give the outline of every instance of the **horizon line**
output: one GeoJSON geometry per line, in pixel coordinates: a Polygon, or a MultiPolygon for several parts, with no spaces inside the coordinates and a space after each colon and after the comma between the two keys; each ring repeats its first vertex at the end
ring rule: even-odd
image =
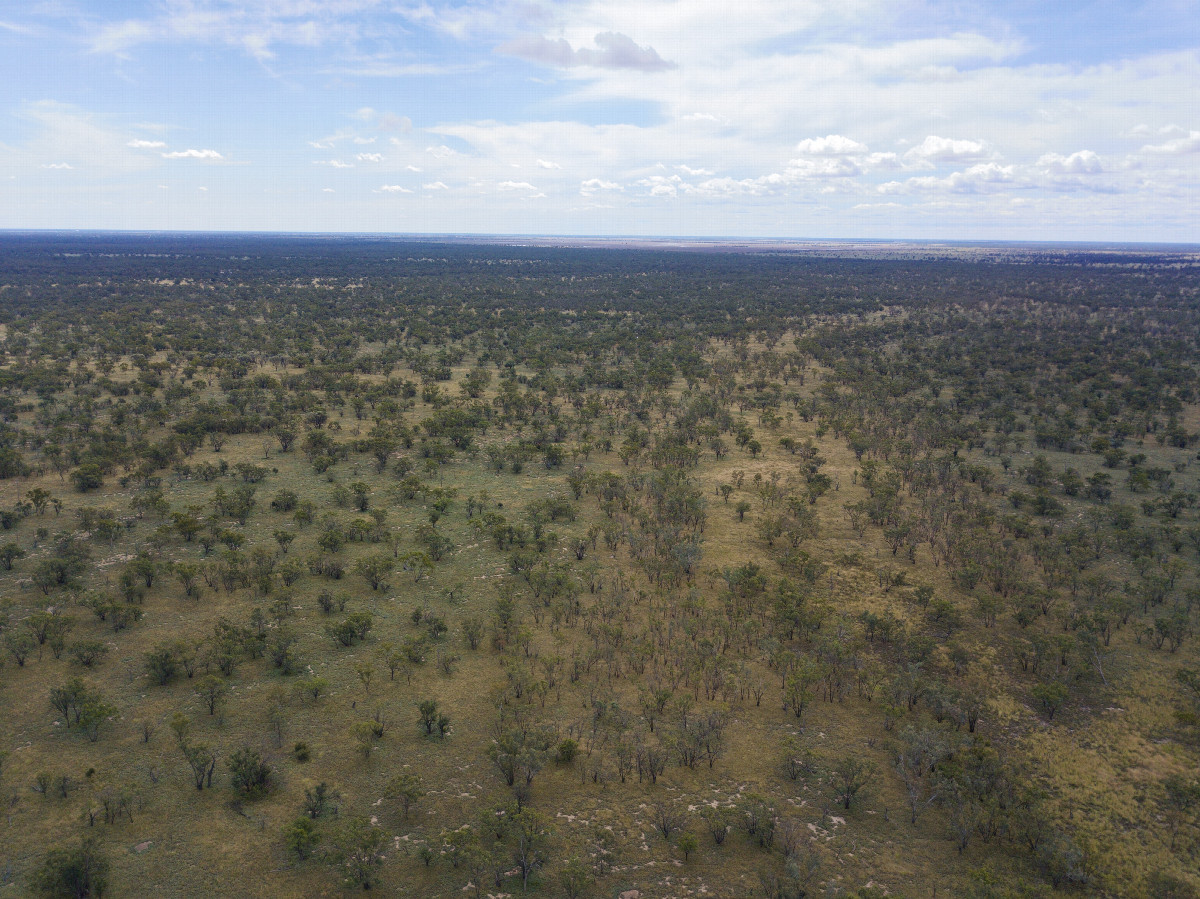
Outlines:
{"type": "Polygon", "coordinates": [[[1056,240],[1009,238],[990,238],[802,237],[726,235],[681,235],[467,232],[302,231],[213,229],[110,229],[85,228],[0,228],[0,238],[12,236],[81,236],[96,235],[160,237],[178,236],[355,239],[382,239],[407,241],[485,243],[527,241],[668,243],[718,246],[722,244],[779,245],[862,245],[1004,247],[1132,247],[1141,248],[1160,247],[1200,249],[1200,242],[1112,240],[1056,240]]]}

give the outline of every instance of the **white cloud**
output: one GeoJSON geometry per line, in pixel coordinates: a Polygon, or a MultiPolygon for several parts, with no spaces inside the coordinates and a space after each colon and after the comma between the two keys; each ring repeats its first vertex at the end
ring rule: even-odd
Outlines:
{"type": "Polygon", "coordinates": [[[963,171],[954,172],[943,178],[932,176],[913,177],[904,182],[892,181],[878,186],[879,193],[890,194],[914,192],[927,193],[947,193],[967,194],[989,192],[999,189],[1003,186],[1013,184],[1015,180],[1015,166],[1001,166],[993,161],[972,166],[963,171]]]}
{"type": "Polygon", "coordinates": [[[985,145],[980,141],[953,139],[929,135],[922,142],[905,153],[905,159],[917,164],[952,163],[982,158],[988,154],[985,145]]]}
{"type": "Polygon", "coordinates": [[[651,197],[676,197],[681,189],[687,191],[690,187],[679,175],[666,176],[656,175],[635,182],[637,186],[648,187],[651,197]]]}
{"type": "Polygon", "coordinates": [[[1141,152],[1162,155],[1182,155],[1200,152],[1200,131],[1192,130],[1186,136],[1174,139],[1161,144],[1143,146],[1141,152]]]}
{"type": "Polygon", "coordinates": [[[1098,155],[1090,150],[1081,150],[1066,156],[1053,153],[1044,155],[1038,159],[1037,165],[1056,175],[1085,175],[1098,174],[1106,171],[1098,155]]]}
{"type": "Polygon", "coordinates": [[[357,160],[361,162],[376,163],[382,162],[383,158],[383,155],[379,153],[359,153],[356,157],[357,160]]]}
{"type": "Polygon", "coordinates": [[[353,163],[348,163],[340,160],[333,159],[329,160],[314,160],[313,164],[328,166],[339,169],[345,169],[354,167],[353,163]]]}
{"type": "Polygon", "coordinates": [[[796,152],[806,155],[825,156],[832,156],[855,155],[865,153],[868,148],[864,145],[847,137],[836,134],[831,134],[825,137],[804,139],[796,145],[796,152]]]}
{"type": "Polygon", "coordinates": [[[677,64],[663,59],[652,46],[638,46],[630,37],[622,33],[609,31],[596,34],[594,38],[596,49],[585,47],[575,48],[564,38],[551,39],[540,35],[527,35],[506,43],[499,48],[500,52],[548,65],[566,68],[583,67],[606,69],[629,69],[644,72],[656,72],[676,68],[677,64]]]}
{"type": "Polygon", "coordinates": [[[324,188],[323,187],[322,192],[326,192],[331,193],[335,192],[334,189],[330,188],[324,188]]]}
{"type": "Polygon", "coordinates": [[[153,39],[157,30],[148,22],[130,21],[103,25],[90,43],[93,52],[103,53],[122,54],[133,46],[153,39]]]}
{"type": "Polygon", "coordinates": [[[863,169],[855,159],[844,156],[831,156],[812,158],[805,157],[789,160],[786,174],[790,179],[835,178],[853,177],[863,173],[863,169]]]}
{"type": "Polygon", "coordinates": [[[410,118],[406,116],[400,116],[390,113],[386,113],[379,117],[376,127],[381,130],[406,133],[412,130],[412,122],[410,118]]]}
{"type": "Polygon", "coordinates": [[[70,170],[74,168],[73,166],[67,163],[52,163],[50,164],[43,164],[41,167],[45,169],[58,170],[70,170]]]}
{"type": "Polygon", "coordinates": [[[350,42],[361,36],[361,24],[350,15],[378,5],[378,0],[261,0],[233,3],[226,0],[171,0],[160,5],[161,12],[154,17],[111,22],[94,28],[89,36],[92,52],[125,56],[135,47],[146,44],[211,44],[232,46],[264,63],[274,58],[274,46],[283,44],[311,48],[334,42],[350,42]]]}
{"type": "Polygon", "coordinates": [[[381,185],[380,190],[384,192],[395,193],[413,193],[413,191],[400,185],[381,185]]]}
{"type": "MultiPolygon", "coordinates": [[[[225,66],[242,54],[265,60],[287,44],[321,49],[287,56],[286,76],[349,75],[441,76],[463,59],[455,85],[467,101],[446,94],[433,125],[417,127],[399,113],[411,91],[445,92],[447,80],[396,83],[397,93],[345,77],[329,79],[342,99],[311,106],[312,132],[298,119],[281,138],[292,149],[262,161],[309,172],[309,196],[325,187],[312,159],[370,168],[375,184],[403,179],[421,193],[414,158],[440,181],[446,215],[428,222],[497,227],[478,198],[510,180],[537,177],[555,202],[553,217],[503,220],[501,226],[578,231],[589,194],[624,211],[599,223],[606,228],[649,231],[679,227],[666,205],[645,202],[648,195],[689,197],[698,213],[686,225],[725,232],[783,227],[795,233],[854,228],[854,202],[899,199],[914,216],[891,216],[897,229],[925,227],[933,208],[960,210],[935,226],[961,235],[1000,234],[995,212],[1019,194],[1031,204],[1013,237],[1050,235],[1069,207],[1083,191],[1121,188],[1128,216],[1113,202],[1108,219],[1120,233],[1138,237],[1194,227],[1200,137],[1168,122],[1197,126],[1193,99],[1200,49],[1164,52],[1131,43],[1117,56],[1093,63],[1071,62],[1039,39],[1038,57],[1019,57],[1022,27],[999,7],[985,15],[981,5],[873,0],[739,0],[735,15],[724,0],[577,0],[543,3],[526,0],[160,0],[93,12],[82,38],[106,53],[131,54],[150,43],[225,66]],[[495,105],[485,87],[494,78],[531,73],[538,76],[525,106],[495,105]],[[486,53],[510,42],[553,70],[486,53]],[[392,149],[372,168],[371,140],[392,149]],[[881,180],[895,184],[896,198],[877,195],[881,180]],[[305,133],[327,134],[304,150],[305,133]],[[456,48],[442,34],[467,41],[456,48]],[[674,63],[671,72],[644,73],[674,63]]],[[[152,190],[162,155],[196,124],[188,117],[152,130],[109,105],[20,130],[29,136],[17,147],[0,145],[0,172],[36,171],[45,162],[64,163],[89,174],[88,191],[133,191],[135,181],[100,180],[119,169],[142,171],[152,190]]],[[[287,220],[246,196],[239,196],[242,222],[287,220]]],[[[129,77],[150,78],[159,53],[124,67],[129,77]]],[[[221,163],[181,153],[179,166],[221,163]]],[[[41,176],[58,188],[81,179],[41,176]]],[[[1085,228],[1100,228],[1083,212],[1073,212],[1085,228]]],[[[511,187],[511,198],[536,192],[511,187]]],[[[248,129],[274,127],[265,118],[248,129]]],[[[81,191],[75,207],[90,209],[81,191]]]]}
{"type": "Polygon", "coordinates": [[[199,159],[218,160],[224,158],[221,153],[214,150],[208,149],[199,150],[195,149],[187,149],[187,150],[162,153],[161,156],[167,159],[199,159]]]}
{"type": "Polygon", "coordinates": [[[0,143],[0,171],[7,172],[50,165],[75,169],[86,168],[90,174],[99,177],[118,172],[134,172],[156,166],[158,162],[128,146],[128,127],[113,126],[106,118],[71,105],[54,101],[38,101],[20,105],[14,115],[27,135],[22,142],[15,144],[0,143]]]}
{"type": "Polygon", "coordinates": [[[868,168],[877,169],[892,169],[900,167],[900,160],[897,154],[892,152],[877,152],[867,155],[862,161],[868,168]]]}
{"type": "Polygon", "coordinates": [[[421,186],[425,190],[447,190],[448,186],[444,183],[440,181],[434,181],[436,182],[426,183],[421,186]]]}
{"type": "Polygon", "coordinates": [[[580,187],[580,195],[589,196],[599,191],[620,191],[624,188],[618,183],[597,178],[593,178],[581,182],[580,187]]]}
{"type": "Polygon", "coordinates": [[[539,189],[529,182],[508,180],[498,183],[497,188],[502,191],[525,190],[537,191],[539,189]]]}

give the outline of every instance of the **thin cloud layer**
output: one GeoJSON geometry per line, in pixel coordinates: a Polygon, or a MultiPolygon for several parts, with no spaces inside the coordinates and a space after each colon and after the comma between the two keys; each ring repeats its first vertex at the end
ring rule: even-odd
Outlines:
{"type": "Polygon", "coordinates": [[[616,32],[603,32],[594,36],[595,48],[585,47],[574,48],[564,38],[552,39],[538,35],[531,35],[515,39],[501,46],[499,51],[546,65],[564,68],[587,67],[606,69],[626,69],[644,72],[658,72],[676,68],[676,64],[663,59],[653,47],[637,45],[628,35],[616,32]]]}
{"type": "Polygon", "coordinates": [[[164,159],[188,159],[219,160],[224,158],[221,153],[210,149],[187,149],[187,150],[167,152],[161,154],[164,159]]]}

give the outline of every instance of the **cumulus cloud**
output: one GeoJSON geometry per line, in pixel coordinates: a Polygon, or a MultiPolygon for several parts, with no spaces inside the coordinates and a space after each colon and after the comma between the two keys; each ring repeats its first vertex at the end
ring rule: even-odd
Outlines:
{"type": "Polygon", "coordinates": [[[597,178],[581,181],[580,188],[581,195],[588,196],[600,191],[619,191],[623,190],[622,186],[618,183],[597,178]]]}
{"type": "Polygon", "coordinates": [[[500,182],[497,186],[500,191],[526,190],[537,191],[538,189],[529,182],[508,180],[500,182]]]}
{"type": "Polygon", "coordinates": [[[879,193],[890,194],[913,192],[930,193],[945,192],[963,194],[983,193],[996,190],[1015,181],[1014,166],[1001,166],[993,161],[972,166],[962,171],[954,172],[943,178],[932,176],[913,177],[904,182],[894,181],[883,184],[878,187],[879,193]]]}
{"type": "Polygon", "coordinates": [[[866,156],[863,161],[867,167],[872,168],[892,169],[900,167],[900,160],[897,154],[892,152],[876,152],[866,156]]]}
{"type": "Polygon", "coordinates": [[[1046,154],[1039,158],[1037,165],[1047,170],[1050,174],[1061,175],[1083,175],[1098,174],[1105,171],[1099,156],[1091,150],[1081,150],[1066,156],[1052,153],[1046,154]]]}
{"type": "Polygon", "coordinates": [[[383,160],[383,155],[379,153],[359,153],[356,157],[357,160],[361,162],[378,163],[383,160]]]}
{"type": "Polygon", "coordinates": [[[541,168],[550,170],[555,169],[561,169],[561,166],[557,163],[551,161],[547,161],[539,158],[535,163],[541,168]]]}
{"type": "Polygon", "coordinates": [[[172,159],[201,159],[218,160],[224,158],[221,153],[210,149],[186,149],[188,150],[168,152],[161,154],[163,158],[172,159]]]}
{"type": "Polygon", "coordinates": [[[43,164],[41,167],[45,169],[58,170],[70,170],[74,168],[71,164],[65,163],[59,163],[43,164]]]}
{"type": "Polygon", "coordinates": [[[426,152],[432,155],[436,158],[441,159],[448,158],[459,155],[455,150],[445,145],[440,145],[435,147],[431,146],[426,148],[426,152]]]}
{"type": "Polygon", "coordinates": [[[804,155],[821,156],[838,156],[862,154],[868,150],[867,146],[842,135],[833,134],[823,137],[806,139],[799,142],[796,147],[796,152],[804,155]]]}
{"type": "Polygon", "coordinates": [[[166,143],[162,141],[157,141],[141,139],[132,139],[127,144],[128,147],[136,149],[160,149],[166,147],[166,143]]]}
{"type": "Polygon", "coordinates": [[[425,190],[447,190],[448,186],[444,183],[440,181],[434,181],[436,182],[426,183],[421,186],[425,190]]]}
{"type": "Polygon", "coordinates": [[[1182,155],[1200,152],[1200,131],[1192,130],[1185,136],[1174,139],[1158,145],[1147,145],[1142,147],[1142,152],[1161,155],[1182,155]]]}
{"type": "Polygon", "coordinates": [[[787,174],[789,178],[795,179],[852,177],[861,174],[863,170],[859,162],[853,158],[846,156],[830,156],[813,158],[802,157],[790,160],[787,169],[787,174]]]}
{"type": "Polygon", "coordinates": [[[919,145],[913,147],[905,153],[905,160],[920,165],[931,165],[935,163],[954,163],[983,158],[987,155],[987,150],[983,142],[961,139],[951,139],[929,134],[919,145]]]}
{"type": "Polygon", "coordinates": [[[339,160],[334,159],[330,160],[315,160],[313,164],[329,166],[334,168],[343,169],[354,167],[353,163],[349,163],[339,160]]]}
{"type": "Polygon", "coordinates": [[[790,160],[784,172],[772,178],[759,179],[759,187],[812,179],[852,178],[876,169],[899,168],[899,160],[895,153],[882,152],[868,153],[868,146],[844,135],[831,134],[823,137],[807,138],[796,144],[796,150],[800,155],[790,160]]]}
{"type": "Polygon", "coordinates": [[[650,197],[676,197],[681,189],[686,191],[690,186],[685,183],[679,175],[666,176],[656,175],[635,182],[637,186],[649,188],[650,197]]]}
{"type": "Polygon", "coordinates": [[[398,193],[413,193],[413,191],[400,185],[384,185],[379,188],[382,192],[398,193]]]}
{"type": "Polygon", "coordinates": [[[714,175],[713,171],[702,168],[693,168],[685,164],[678,166],[679,170],[690,176],[705,176],[714,175]]]}
{"type": "Polygon", "coordinates": [[[552,39],[539,35],[524,36],[501,46],[500,52],[548,65],[564,68],[583,67],[610,69],[629,69],[646,72],[655,72],[676,68],[676,64],[663,59],[653,47],[637,45],[628,35],[617,32],[601,32],[594,37],[595,48],[573,48],[565,38],[552,39]]]}

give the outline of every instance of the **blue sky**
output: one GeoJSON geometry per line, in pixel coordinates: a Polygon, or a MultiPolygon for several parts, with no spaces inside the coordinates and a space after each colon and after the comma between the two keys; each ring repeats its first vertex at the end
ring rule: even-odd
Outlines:
{"type": "Polygon", "coordinates": [[[1200,3],[1189,0],[988,3],[969,0],[497,0],[103,0],[0,0],[0,227],[1053,240],[1200,241],[1200,3]]]}

